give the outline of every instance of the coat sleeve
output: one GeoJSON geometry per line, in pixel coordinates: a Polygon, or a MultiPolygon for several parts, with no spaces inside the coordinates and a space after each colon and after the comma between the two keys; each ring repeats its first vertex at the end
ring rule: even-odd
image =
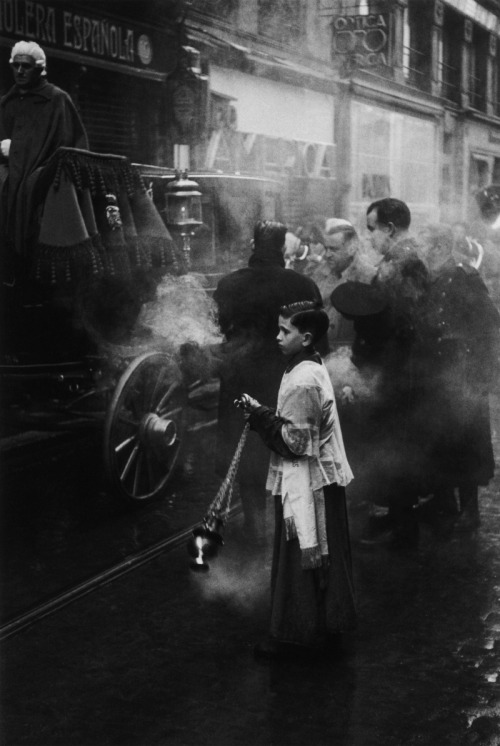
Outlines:
{"type": "Polygon", "coordinates": [[[249,415],[249,422],[251,429],[258,433],[266,445],[273,451],[284,458],[289,459],[295,459],[296,455],[288,446],[283,437],[283,427],[286,421],[275,413],[271,408],[265,406],[261,406],[249,415]]]}

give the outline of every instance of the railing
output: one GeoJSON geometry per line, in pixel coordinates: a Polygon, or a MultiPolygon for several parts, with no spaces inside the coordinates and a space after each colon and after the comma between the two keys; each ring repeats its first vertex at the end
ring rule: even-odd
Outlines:
{"type": "Polygon", "coordinates": [[[469,97],[470,105],[474,108],[481,111],[486,111],[486,99],[484,81],[479,77],[470,74],[469,79],[469,97]]]}
{"type": "Polygon", "coordinates": [[[441,88],[443,97],[456,103],[460,103],[460,86],[459,82],[460,78],[460,72],[459,68],[447,64],[443,62],[440,65],[440,70],[441,88]]]}
{"type": "Polygon", "coordinates": [[[426,61],[426,54],[417,49],[409,46],[404,46],[403,51],[404,53],[403,57],[404,61],[403,66],[404,75],[409,84],[414,86],[422,90],[430,90],[430,77],[427,70],[421,69],[421,63],[426,61]]]}

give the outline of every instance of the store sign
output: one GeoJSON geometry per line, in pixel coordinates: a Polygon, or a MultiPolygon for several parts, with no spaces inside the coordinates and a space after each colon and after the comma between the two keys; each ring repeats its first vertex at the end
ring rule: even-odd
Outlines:
{"type": "Polygon", "coordinates": [[[371,15],[345,16],[337,16],[333,18],[332,23],[333,34],[332,49],[334,56],[349,57],[355,66],[359,68],[369,68],[388,64],[387,58],[389,47],[389,30],[390,14],[372,14],[371,15]]]}
{"type": "Polygon", "coordinates": [[[170,61],[164,49],[170,45],[158,43],[152,38],[154,33],[150,29],[111,18],[83,12],[71,8],[70,2],[49,4],[32,0],[0,0],[0,33],[15,39],[35,40],[43,47],[54,47],[81,55],[115,62],[121,64],[147,68],[151,66],[166,73],[175,63],[174,58],[170,61]]]}
{"type": "MultiPolygon", "coordinates": [[[[273,138],[254,133],[245,133],[229,130],[233,147],[235,162],[230,164],[229,170],[239,170],[254,174],[264,174],[273,176],[286,174],[314,178],[335,178],[335,146],[328,144],[273,138]]],[[[225,162],[230,155],[224,149],[224,138],[219,137],[219,131],[213,131],[212,140],[207,152],[206,168],[219,168],[218,161],[225,162]]]]}

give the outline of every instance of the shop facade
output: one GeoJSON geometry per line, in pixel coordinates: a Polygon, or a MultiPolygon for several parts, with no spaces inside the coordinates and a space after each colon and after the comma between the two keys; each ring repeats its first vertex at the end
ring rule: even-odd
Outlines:
{"type": "Polygon", "coordinates": [[[77,105],[88,133],[91,150],[128,156],[132,161],[172,165],[171,147],[167,149],[168,135],[168,101],[166,81],[176,68],[181,41],[177,28],[165,18],[160,25],[148,19],[147,2],[141,14],[129,3],[89,2],[83,3],[40,0],[0,0],[0,66],[2,95],[10,88],[12,77],[8,63],[10,49],[17,40],[37,41],[46,52],[48,79],[69,93],[77,105]]]}
{"type": "Polygon", "coordinates": [[[500,3],[489,0],[323,0],[313,4],[292,0],[274,3],[217,1],[200,3],[187,18],[187,33],[206,59],[211,111],[206,145],[197,164],[209,168],[274,175],[282,180],[286,220],[292,227],[303,221],[301,210],[316,219],[326,214],[347,217],[362,227],[367,205],[375,199],[395,195],[409,204],[417,231],[424,222],[475,220],[475,189],[500,178],[497,161],[500,156],[500,56],[497,51],[500,32],[500,3]],[[289,19],[300,18],[299,27],[289,19]]]}

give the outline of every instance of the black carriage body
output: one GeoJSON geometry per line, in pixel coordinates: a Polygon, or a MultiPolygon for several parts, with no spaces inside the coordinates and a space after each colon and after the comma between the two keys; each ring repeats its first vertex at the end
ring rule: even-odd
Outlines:
{"type": "Polygon", "coordinates": [[[32,206],[28,238],[20,253],[14,253],[13,246],[5,247],[12,252],[3,275],[2,314],[2,357],[1,366],[3,435],[10,435],[30,429],[68,429],[96,427],[104,432],[104,464],[113,488],[128,499],[147,499],[161,494],[178,458],[184,425],[185,387],[172,350],[165,343],[156,350],[148,338],[130,338],[143,304],[155,298],[157,283],[167,274],[180,275],[186,272],[183,254],[177,247],[144,186],[139,170],[123,157],[61,147],[38,174],[31,196],[32,206]]]}
{"type": "MultiPolygon", "coordinates": [[[[143,500],[162,495],[179,459],[186,422],[189,389],[194,387],[166,339],[158,346],[146,336],[138,339],[136,321],[144,304],[154,299],[157,285],[166,274],[185,275],[188,261],[180,240],[170,234],[166,202],[166,187],[176,176],[172,169],[130,164],[127,158],[61,147],[40,172],[33,194],[31,241],[16,259],[14,276],[7,279],[3,300],[2,381],[4,424],[7,435],[29,429],[69,429],[91,427],[102,430],[104,467],[113,490],[127,499],[143,500]]],[[[218,277],[247,262],[253,226],[258,219],[281,219],[279,181],[215,173],[197,173],[188,175],[198,183],[202,196],[202,225],[191,239],[191,270],[204,275],[208,293],[218,277]]]]}

